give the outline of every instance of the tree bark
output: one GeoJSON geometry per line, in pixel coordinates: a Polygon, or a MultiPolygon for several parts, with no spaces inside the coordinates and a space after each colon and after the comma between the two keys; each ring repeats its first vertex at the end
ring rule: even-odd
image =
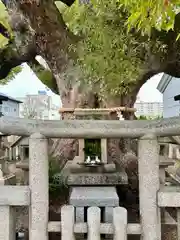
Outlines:
{"type": "Polygon", "coordinates": [[[37,54],[41,56],[45,59],[49,66],[56,79],[59,92],[62,99],[72,88],[72,84],[68,84],[65,79],[62,78],[62,75],[72,63],[74,57],[73,53],[69,50],[70,44],[73,44],[77,42],[78,38],[69,31],[62,17],[53,1],[43,1],[39,4],[31,1],[20,1],[19,7],[23,13],[29,20],[32,28],[36,32],[35,37],[37,54]]]}

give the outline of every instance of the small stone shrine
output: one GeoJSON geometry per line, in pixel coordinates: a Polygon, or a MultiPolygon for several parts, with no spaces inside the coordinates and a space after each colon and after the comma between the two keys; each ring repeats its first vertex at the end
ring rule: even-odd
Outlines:
{"type": "MultiPolygon", "coordinates": [[[[103,212],[102,221],[105,222],[112,222],[113,214],[113,208],[119,205],[119,199],[116,190],[116,185],[126,185],[128,182],[127,176],[125,172],[117,171],[115,164],[108,161],[107,146],[107,139],[79,139],[78,154],[73,161],[68,161],[63,171],[67,173],[68,171],[67,183],[71,188],[71,192],[70,196],[69,203],[75,207],[76,211],[76,222],[84,222],[86,217],[86,211],[87,207],[92,206],[97,206],[102,208],[102,214],[103,212]]],[[[129,111],[125,108],[114,108],[112,109],[61,109],[60,113],[68,113],[74,114],[74,119],[107,119],[112,112],[117,114],[117,120],[122,120],[122,116],[121,111],[129,111]]],[[[134,111],[134,109],[129,109],[130,112],[134,111]]]]}

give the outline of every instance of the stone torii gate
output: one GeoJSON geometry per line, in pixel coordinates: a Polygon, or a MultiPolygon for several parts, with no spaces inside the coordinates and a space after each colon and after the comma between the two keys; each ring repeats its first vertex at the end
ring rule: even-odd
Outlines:
{"type": "MultiPolygon", "coordinates": [[[[88,233],[89,240],[100,240],[100,233],[107,234],[108,230],[114,235],[114,239],[127,239],[127,234],[141,234],[143,240],[161,240],[161,230],[160,207],[173,207],[180,208],[180,189],[177,187],[165,187],[160,185],[159,176],[159,152],[158,137],[175,136],[180,135],[180,118],[178,117],[169,119],[132,121],[102,120],[78,120],[56,121],[28,120],[16,118],[0,117],[0,132],[8,134],[23,136],[30,136],[30,163],[29,186],[0,186],[0,240],[14,240],[13,215],[13,206],[19,206],[26,205],[30,207],[29,236],[29,240],[34,240],[39,239],[48,240],[48,232],[55,231],[61,231],[62,236],[62,240],[75,240],[74,232],[79,233],[88,233]],[[114,225],[110,224],[105,226],[96,221],[98,224],[93,224],[93,220],[97,211],[94,208],[90,210],[88,219],[91,223],[91,228],[89,223],[77,224],[73,222],[73,215],[70,207],[63,209],[62,218],[62,222],[49,222],[48,219],[48,159],[48,138],[122,138],[120,137],[131,138],[139,138],[138,156],[139,172],[140,208],[141,220],[140,224],[127,224],[126,214],[124,210],[124,217],[121,221],[122,225],[113,227],[114,225]]],[[[120,214],[121,209],[117,208],[120,214]]]]}

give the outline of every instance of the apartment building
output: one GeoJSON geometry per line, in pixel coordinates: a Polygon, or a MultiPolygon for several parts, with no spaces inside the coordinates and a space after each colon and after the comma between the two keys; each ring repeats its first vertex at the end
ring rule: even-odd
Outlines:
{"type": "Polygon", "coordinates": [[[138,100],[137,100],[134,106],[137,110],[136,113],[135,113],[137,117],[142,116],[152,117],[161,116],[163,115],[163,103],[161,102],[145,102],[138,100]]]}

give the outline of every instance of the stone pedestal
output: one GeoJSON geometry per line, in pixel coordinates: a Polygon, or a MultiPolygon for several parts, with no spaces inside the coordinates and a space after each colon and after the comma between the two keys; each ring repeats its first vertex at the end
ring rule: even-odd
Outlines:
{"type": "Polygon", "coordinates": [[[79,222],[84,222],[85,220],[85,215],[86,207],[97,206],[102,208],[103,213],[103,217],[102,221],[105,222],[112,222],[113,216],[113,208],[119,206],[119,200],[118,196],[116,192],[116,188],[114,187],[107,187],[102,186],[102,187],[97,186],[91,187],[72,187],[72,191],[70,196],[69,203],[74,206],[75,206],[76,210],[76,221],[79,222]]]}
{"type": "Polygon", "coordinates": [[[67,183],[71,188],[71,192],[70,196],[69,203],[75,207],[76,211],[76,222],[84,222],[86,214],[87,207],[94,206],[99,206],[102,210],[102,222],[111,223],[113,218],[113,208],[119,206],[119,200],[118,196],[116,192],[116,185],[126,185],[128,182],[127,176],[125,172],[117,172],[116,168],[114,164],[109,164],[99,167],[86,167],[79,165],[75,161],[66,163],[64,172],[66,172],[67,176],[67,183]]]}
{"type": "MultiPolygon", "coordinates": [[[[77,223],[80,222],[82,223],[88,221],[86,220],[87,216],[87,209],[88,207],[97,206],[101,208],[101,215],[102,217],[101,222],[108,223],[113,223],[113,208],[119,206],[119,200],[118,196],[116,192],[116,188],[111,186],[94,186],[76,187],[77,186],[73,187],[70,196],[69,203],[75,207],[75,220],[77,223]]],[[[85,234],[81,234],[78,238],[83,238],[85,234]]],[[[111,236],[107,235],[106,234],[105,238],[109,238],[111,236]]]]}
{"type": "MultiPolygon", "coordinates": [[[[124,185],[128,184],[128,180],[127,175],[125,171],[117,171],[116,167],[114,163],[109,164],[106,158],[104,162],[102,158],[102,162],[104,164],[93,166],[85,166],[82,162],[82,156],[76,156],[73,161],[68,161],[63,170],[63,175],[67,176],[67,183],[71,188],[71,192],[69,202],[69,204],[75,206],[75,216],[76,222],[86,222],[87,212],[87,208],[92,206],[96,206],[101,208],[102,217],[101,222],[108,223],[113,223],[113,208],[119,206],[119,199],[116,190],[116,185],[124,185]]],[[[81,235],[77,237],[84,237],[84,234],[79,234],[81,235]]],[[[109,236],[105,236],[105,238],[109,238],[109,236]]]]}
{"type": "Polygon", "coordinates": [[[91,186],[92,187],[73,187],[71,192],[70,199],[70,204],[75,206],[78,207],[88,207],[92,206],[105,207],[115,207],[119,205],[119,200],[118,196],[116,192],[116,188],[114,187],[98,187],[100,186],[95,187],[91,186]]]}

